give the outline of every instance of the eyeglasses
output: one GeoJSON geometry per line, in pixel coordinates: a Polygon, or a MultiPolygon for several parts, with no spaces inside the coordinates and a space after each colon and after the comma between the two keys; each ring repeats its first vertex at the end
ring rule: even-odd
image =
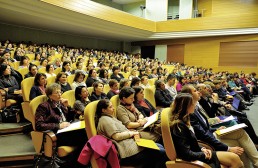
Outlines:
{"type": "Polygon", "coordinates": [[[64,93],[62,91],[58,91],[56,92],[51,93],[54,94],[58,94],[62,95],[64,93]]]}

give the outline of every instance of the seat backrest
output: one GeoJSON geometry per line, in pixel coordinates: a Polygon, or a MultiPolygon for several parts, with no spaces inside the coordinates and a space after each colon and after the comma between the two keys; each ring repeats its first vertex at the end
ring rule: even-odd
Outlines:
{"type": "Polygon", "coordinates": [[[67,81],[71,86],[73,82],[75,77],[75,74],[72,74],[67,77],[67,81]]]}
{"type": "Polygon", "coordinates": [[[155,93],[155,87],[151,87],[149,88],[145,88],[144,91],[144,98],[148,100],[153,106],[154,107],[156,108],[155,93]]]}
{"type": "Polygon", "coordinates": [[[120,103],[119,96],[120,95],[117,95],[113,96],[110,100],[110,101],[112,104],[114,108],[114,114],[112,114],[116,117],[117,108],[120,103]]]}
{"type": "Polygon", "coordinates": [[[46,67],[42,67],[38,69],[38,72],[41,73],[46,73],[46,67]]]}
{"type": "Polygon", "coordinates": [[[158,78],[152,78],[148,80],[150,86],[151,84],[151,86],[154,85],[156,80],[158,80],[158,78]]]}
{"type": "Polygon", "coordinates": [[[94,89],[93,87],[87,87],[87,88],[89,95],[91,95],[94,89]]]}
{"type": "Polygon", "coordinates": [[[48,99],[46,95],[40,95],[42,96],[38,96],[32,100],[31,101],[29,107],[30,105],[30,114],[31,112],[30,122],[32,123],[33,129],[33,130],[37,130],[35,128],[35,115],[37,108],[39,105],[40,104],[46,101],[48,100],[46,99],[48,99]]]}
{"type": "Polygon", "coordinates": [[[73,106],[75,102],[75,90],[70,90],[65,92],[64,92],[61,97],[65,99],[68,99],[68,102],[69,106],[73,107],[73,106]]]}
{"type": "Polygon", "coordinates": [[[48,86],[53,83],[55,83],[56,76],[51,76],[47,78],[47,86],[48,86]]]}
{"type": "Polygon", "coordinates": [[[29,69],[27,68],[19,68],[17,71],[21,74],[23,78],[24,78],[24,77],[29,71],[29,69]]]}
{"type": "Polygon", "coordinates": [[[110,88],[109,84],[105,84],[104,87],[103,91],[106,95],[110,90],[110,88]]]}
{"type": "Polygon", "coordinates": [[[34,84],[34,78],[36,77],[28,77],[30,78],[23,79],[21,83],[21,87],[23,99],[24,102],[28,102],[30,101],[29,97],[30,95],[30,91],[34,84]]]}
{"type": "Polygon", "coordinates": [[[56,75],[62,71],[62,69],[63,68],[59,67],[55,69],[54,72],[56,75]]]}
{"type": "Polygon", "coordinates": [[[168,157],[171,161],[175,161],[176,159],[176,152],[173,141],[171,134],[169,121],[170,119],[171,108],[166,108],[162,110],[161,115],[161,125],[162,137],[164,145],[166,152],[166,153],[168,157]]]}
{"type": "Polygon", "coordinates": [[[97,132],[95,124],[95,116],[97,105],[99,101],[94,101],[90,103],[86,106],[86,107],[84,111],[84,117],[85,123],[85,127],[88,139],[89,139],[94,136],[97,135],[97,132]]]}

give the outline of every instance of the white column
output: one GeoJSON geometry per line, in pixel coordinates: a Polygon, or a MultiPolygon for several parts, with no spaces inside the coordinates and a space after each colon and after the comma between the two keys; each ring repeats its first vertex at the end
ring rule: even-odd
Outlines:
{"type": "Polygon", "coordinates": [[[146,0],[146,9],[144,9],[145,11],[145,18],[153,21],[166,21],[167,19],[168,2],[168,0],[146,0]]]}
{"type": "Polygon", "coordinates": [[[155,48],[155,58],[157,58],[161,61],[162,61],[166,60],[167,56],[167,45],[156,45],[155,48]]]}
{"type": "Polygon", "coordinates": [[[179,19],[188,19],[192,18],[193,10],[193,0],[180,0],[179,5],[179,19]]]}

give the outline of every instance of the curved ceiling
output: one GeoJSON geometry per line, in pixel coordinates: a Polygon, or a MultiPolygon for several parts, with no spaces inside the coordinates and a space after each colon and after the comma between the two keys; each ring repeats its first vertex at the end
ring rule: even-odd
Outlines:
{"type": "Polygon", "coordinates": [[[206,31],[197,31],[177,32],[173,32],[157,33],[123,25],[116,23],[110,22],[108,21],[69,10],[45,3],[38,0],[0,0],[0,20],[2,23],[22,26],[32,28],[50,31],[54,31],[63,33],[89,37],[105,39],[117,41],[128,41],[126,42],[135,41],[160,40],[161,39],[184,38],[193,37],[216,36],[221,35],[244,34],[252,34],[258,32],[257,28],[241,29],[216,30],[206,31]]]}

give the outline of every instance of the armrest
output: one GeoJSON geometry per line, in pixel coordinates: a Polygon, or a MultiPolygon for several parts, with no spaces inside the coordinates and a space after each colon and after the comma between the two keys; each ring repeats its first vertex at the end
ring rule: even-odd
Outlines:
{"type": "Polygon", "coordinates": [[[4,89],[0,89],[0,109],[2,109],[5,105],[5,99],[6,91],[4,89]]]}
{"type": "Polygon", "coordinates": [[[57,139],[55,134],[53,133],[55,132],[50,131],[46,131],[42,132],[38,131],[32,131],[31,134],[32,139],[36,153],[40,153],[44,133],[45,133],[45,137],[44,150],[45,155],[50,157],[52,156],[52,152],[53,146],[56,146],[56,141],[57,139]]]}

